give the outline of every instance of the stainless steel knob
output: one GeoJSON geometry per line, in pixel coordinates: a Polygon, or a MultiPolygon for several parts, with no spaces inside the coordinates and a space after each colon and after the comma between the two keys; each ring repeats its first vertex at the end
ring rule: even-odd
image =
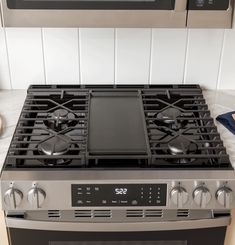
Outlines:
{"type": "Polygon", "coordinates": [[[44,201],[46,197],[46,195],[45,191],[40,188],[36,187],[33,187],[33,188],[29,190],[28,195],[28,200],[32,207],[35,208],[40,208],[44,201]]]}
{"type": "Polygon", "coordinates": [[[202,208],[205,208],[210,201],[211,200],[211,196],[210,192],[208,188],[204,186],[199,186],[201,187],[197,187],[194,191],[193,194],[193,198],[195,203],[202,208]]]}
{"type": "Polygon", "coordinates": [[[219,188],[216,193],[216,198],[219,204],[225,208],[230,208],[230,204],[232,203],[233,199],[233,193],[231,189],[228,187],[224,186],[220,188],[219,188]]]}
{"type": "Polygon", "coordinates": [[[172,202],[176,205],[177,205],[178,208],[182,208],[184,204],[188,201],[188,194],[185,188],[181,187],[182,186],[177,186],[172,189],[170,194],[172,202]]]}
{"type": "Polygon", "coordinates": [[[10,208],[13,209],[17,208],[20,204],[23,198],[23,193],[19,190],[13,187],[10,188],[5,192],[4,199],[5,204],[10,208]]]}

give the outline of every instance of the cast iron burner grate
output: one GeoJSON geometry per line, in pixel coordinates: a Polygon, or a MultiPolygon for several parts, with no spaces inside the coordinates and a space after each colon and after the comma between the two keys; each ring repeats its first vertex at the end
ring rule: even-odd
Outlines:
{"type": "Polygon", "coordinates": [[[51,90],[43,89],[35,93],[33,90],[29,89],[27,97],[21,113],[17,127],[12,140],[7,159],[7,163],[16,167],[55,167],[71,165],[81,166],[85,164],[84,158],[86,151],[88,111],[89,95],[87,91],[66,92],[65,90],[49,91],[51,90]]]}
{"type": "Polygon", "coordinates": [[[148,169],[152,168],[167,169],[232,169],[228,156],[212,119],[199,85],[159,85],[117,86],[41,85],[32,85],[29,89],[5,162],[4,168],[59,168],[68,169],[72,168],[91,169],[97,168],[106,169],[148,169]]]}
{"type": "Polygon", "coordinates": [[[152,158],[151,165],[161,167],[168,167],[174,165],[185,168],[190,167],[201,167],[206,168],[215,167],[226,167],[230,165],[226,152],[209,111],[202,93],[197,91],[189,91],[179,90],[175,90],[157,91],[158,92],[145,91],[142,96],[151,152],[152,158]]]}

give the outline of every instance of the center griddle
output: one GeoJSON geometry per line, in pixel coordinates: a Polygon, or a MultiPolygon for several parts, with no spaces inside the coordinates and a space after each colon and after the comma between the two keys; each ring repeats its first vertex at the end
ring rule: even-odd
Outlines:
{"type": "Polygon", "coordinates": [[[118,155],[125,154],[129,155],[134,154],[147,154],[147,137],[144,125],[144,114],[140,97],[137,91],[132,93],[128,92],[106,92],[108,93],[100,92],[96,92],[91,94],[90,109],[89,134],[88,147],[90,154],[107,155],[118,155]]]}

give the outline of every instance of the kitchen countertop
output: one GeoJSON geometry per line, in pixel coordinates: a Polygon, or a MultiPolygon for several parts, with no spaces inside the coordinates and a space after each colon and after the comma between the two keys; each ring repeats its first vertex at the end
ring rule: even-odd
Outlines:
{"type": "MultiPolygon", "coordinates": [[[[15,129],[16,123],[23,105],[26,94],[26,90],[7,90],[3,91],[0,91],[0,114],[3,119],[3,131],[0,137],[0,170],[1,170],[11,139],[15,129]]],[[[204,95],[207,102],[211,111],[212,116],[215,118],[217,115],[234,110],[235,112],[235,91],[204,91],[204,95]]],[[[235,167],[235,136],[231,133],[219,123],[215,122],[221,135],[222,140],[223,140],[233,166],[235,167]]],[[[7,239],[5,227],[4,228],[3,212],[0,212],[0,245],[7,245],[7,239]]],[[[235,218],[229,228],[227,234],[226,245],[235,245],[235,218]],[[234,230],[234,232],[231,231],[234,230]]],[[[233,217],[235,217],[235,213],[234,213],[233,217]]]]}

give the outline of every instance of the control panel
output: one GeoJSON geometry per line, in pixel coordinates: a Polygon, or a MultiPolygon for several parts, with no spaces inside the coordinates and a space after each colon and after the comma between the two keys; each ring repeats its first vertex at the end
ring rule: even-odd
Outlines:
{"type": "Polygon", "coordinates": [[[134,209],[141,207],[149,208],[158,207],[162,209],[230,209],[235,207],[235,180],[223,181],[210,181],[206,180],[196,181],[189,180],[179,181],[181,180],[173,181],[171,180],[163,182],[135,183],[126,182],[118,183],[103,183],[97,182],[80,183],[76,181],[36,181],[10,181],[2,182],[1,188],[2,196],[2,206],[4,210],[64,210],[94,208],[101,209],[105,207],[121,208],[130,207],[134,209]]]}
{"type": "Polygon", "coordinates": [[[74,207],[81,206],[79,207],[94,206],[155,206],[166,206],[167,194],[167,184],[100,184],[96,185],[76,184],[71,184],[72,198],[72,206],[74,207]]]}
{"type": "Polygon", "coordinates": [[[230,4],[230,0],[196,0],[189,0],[188,5],[188,9],[191,10],[226,10],[228,9],[230,4]]]}
{"type": "Polygon", "coordinates": [[[233,1],[231,0],[188,0],[188,8],[187,23],[187,27],[192,28],[231,28],[232,26],[233,5],[233,1]]]}

